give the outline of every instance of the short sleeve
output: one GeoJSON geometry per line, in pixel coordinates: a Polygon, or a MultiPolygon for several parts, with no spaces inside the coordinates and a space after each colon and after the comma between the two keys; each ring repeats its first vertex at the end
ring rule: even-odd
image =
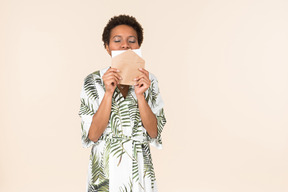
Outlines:
{"type": "Polygon", "coordinates": [[[162,149],[162,140],[161,135],[164,127],[166,123],[166,120],[164,112],[164,103],[160,94],[159,88],[158,85],[158,81],[154,75],[152,74],[150,74],[151,85],[150,86],[148,90],[148,103],[152,111],[155,115],[157,119],[157,125],[158,133],[156,138],[152,138],[148,135],[149,140],[151,145],[159,149],[162,149]]]}
{"type": "Polygon", "coordinates": [[[85,78],[82,88],[80,96],[81,105],[80,106],[79,115],[81,118],[81,134],[82,146],[86,148],[90,147],[93,144],[95,144],[95,142],[91,141],[88,137],[89,130],[91,125],[93,116],[96,112],[98,110],[99,104],[99,96],[96,87],[95,82],[92,75],[90,75],[85,78]]]}

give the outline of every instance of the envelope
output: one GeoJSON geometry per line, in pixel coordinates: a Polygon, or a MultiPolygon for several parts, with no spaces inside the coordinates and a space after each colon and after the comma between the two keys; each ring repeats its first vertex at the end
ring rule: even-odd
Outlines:
{"type": "Polygon", "coordinates": [[[141,68],[145,68],[145,63],[144,59],[143,59],[132,50],[128,50],[114,57],[112,57],[112,61],[111,66],[113,68],[119,69],[120,70],[119,74],[122,78],[119,82],[119,84],[128,85],[134,85],[135,83],[134,79],[140,75],[143,74],[137,69],[141,68]]]}

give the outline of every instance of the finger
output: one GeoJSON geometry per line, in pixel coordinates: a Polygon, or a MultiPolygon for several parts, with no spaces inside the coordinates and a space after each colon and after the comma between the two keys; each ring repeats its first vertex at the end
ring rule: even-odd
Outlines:
{"type": "Polygon", "coordinates": [[[140,71],[149,77],[149,72],[143,68],[139,68],[139,72],[140,71]]]}
{"type": "Polygon", "coordinates": [[[138,86],[143,87],[143,86],[148,88],[150,86],[150,82],[144,79],[139,80],[135,85],[138,86]]]}
{"type": "Polygon", "coordinates": [[[117,81],[111,80],[113,81],[109,81],[107,85],[106,84],[107,87],[112,86],[113,87],[118,85],[117,81]]]}
{"type": "Polygon", "coordinates": [[[143,87],[144,86],[148,88],[150,86],[150,82],[145,79],[143,79],[140,81],[140,85],[141,83],[143,87]]]}
{"type": "Polygon", "coordinates": [[[145,75],[143,74],[139,76],[134,79],[134,81],[139,81],[140,79],[144,79],[149,80],[149,78],[145,75]]]}
{"type": "Polygon", "coordinates": [[[102,78],[104,79],[105,77],[110,75],[113,74],[120,76],[119,77],[121,76],[117,73],[121,72],[119,70],[114,68],[111,68],[107,70],[104,74],[102,78]]]}
{"type": "Polygon", "coordinates": [[[106,72],[105,72],[103,76],[111,73],[115,73],[116,74],[120,72],[120,70],[113,68],[108,69],[106,72]]]}
{"type": "Polygon", "coordinates": [[[108,77],[110,78],[106,79],[106,82],[108,85],[112,83],[113,81],[116,85],[119,84],[119,80],[117,78],[113,77],[108,77]]]}
{"type": "Polygon", "coordinates": [[[120,72],[120,70],[115,68],[110,68],[105,72],[112,72],[110,71],[115,72],[120,72]]]}
{"type": "Polygon", "coordinates": [[[115,77],[119,79],[123,79],[122,78],[118,73],[112,72],[105,75],[105,77],[103,76],[106,80],[106,78],[115,77]]]}
{"type": "Polygon", "coordinates": [[[148,79],[149,79],[149,73],[148,73],[141,71],[139,72],[143,73],[137,77],[139,77],[143,75],[144,76],[148,79]]]}

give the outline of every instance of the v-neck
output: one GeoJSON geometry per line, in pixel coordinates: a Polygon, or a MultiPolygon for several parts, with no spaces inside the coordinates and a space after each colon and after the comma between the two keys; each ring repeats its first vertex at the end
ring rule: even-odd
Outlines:
{"type": "Polygon", "coordinates": [[[131,94],[132,86],[129,85],[129,87],[126,97],[124,97],[122,93],[118,87],[116,87],[116,89],[121,99],[122,100],[126,100],[128,96],[129,97],[131,94]]]}

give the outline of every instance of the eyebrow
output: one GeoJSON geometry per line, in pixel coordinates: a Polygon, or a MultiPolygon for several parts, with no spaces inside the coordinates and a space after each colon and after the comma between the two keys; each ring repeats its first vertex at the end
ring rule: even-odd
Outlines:
{"type": "MultiPolygon", "coordinates": [[[[111,38],[119,37],[123,37],[120,35],[116,35],[111,38]]],[[[129,38],[132,37],[136,38],[137,40],[136,36],[128,36],[129,38]]]]}

